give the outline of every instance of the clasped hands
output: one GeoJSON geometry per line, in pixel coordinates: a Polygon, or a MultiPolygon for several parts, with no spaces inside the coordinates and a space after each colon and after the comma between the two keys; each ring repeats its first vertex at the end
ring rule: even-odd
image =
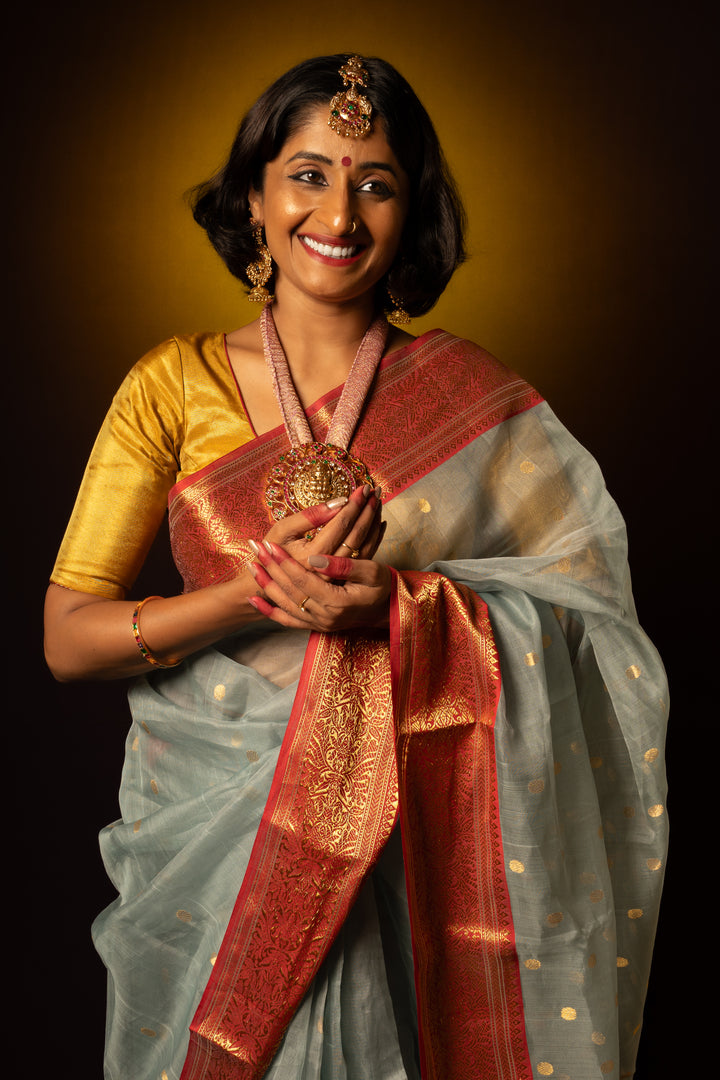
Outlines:
{"type": "Polygon", "coordinates": [[[287,517],[273,525],[261,543],[250,542],[257,559],[247,567],[262,590],[262,595],[251,596],[248,601],[261,614],[286,627],[332,632],[358,627],[380,627],[387,626],[391,585],[391,570],[373,559],[385,531],[379,490],[366,486],[355,490],[348,500],[333,500],[287,517]]]}

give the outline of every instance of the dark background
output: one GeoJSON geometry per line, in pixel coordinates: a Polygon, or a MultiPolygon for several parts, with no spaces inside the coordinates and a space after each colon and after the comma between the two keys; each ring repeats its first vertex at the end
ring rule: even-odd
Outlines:
{"type": "MultiPolygon", "coordinates": [[[[459,3],[450,16],[426,1],[408,10],[374,2],[351,15],[351,31],[329,4],[310,9],[285,2],[251,11],[228,1],[200,6],[179,2],[98,10],[87,3],[15,13],[9,23],[5,224],[7,238],[5,522],[7,769],[14,783],[5,823],[11,840],[4,878],[8,937],[18,950],[7,973],[17,1016],[10,1035],[22,1072],[94,1080],[102,1075],[104,973],[90,943],[89,923],[115,896],[99,861],[96,833],[117,815],[117,790],[128,721],[123,684],[59,686],[42,663],[41,611],[45,587],[92,441],[115,387],[139,354],[174,332],[234,326],[255,316],[190,221],[181,195],[218,165],[241,112],[269,80],[306,55],[349,49],[384,55],[406,74],[429,107],[469,205],[473,256],[430,319],[417,321],[413,333],[438,324],[481,342],[540,388],[570,429],[596,455],[629,526],[631,566],[640,618],[667,664],[672,702],[668,752],[672,843],[637,1080],[707,1075],[696,1063],[709,1039],[698,1026],[697,946],[712,912],[703,906],[711,855],[702,795],[711,783],[717,705],[711,710],[709,682],[716,630],[708,615],[715,578],[713,391],[716,357],[711,335],[709,278],[714,242],[709,180],[715,133],[707,9],[700,4],[459,3]],[[682,1053],[680,1071],[667,1064],[673,1047],[682,1053]]],[[[168,593],[177,588],[161,539],[136,593],[168,593]]]]}

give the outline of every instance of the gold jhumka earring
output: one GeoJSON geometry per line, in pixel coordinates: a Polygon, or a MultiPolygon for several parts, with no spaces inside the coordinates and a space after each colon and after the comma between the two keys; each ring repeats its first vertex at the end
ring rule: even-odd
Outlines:
{"type": "Polygon", "coordinates": [[[397,326],[408,325],[411,321],[410,317],[402,306],[402,302],[392,293],[388,289],[388,295],[390,302],[391,310],[386,313],[387,321],[397,326]]]}
{"type": "Polygon", "coordinates": [[[263,239],[263,227],[251,217],[250,222],[255,226],[254,235],[257,248],[257,261],[249,263],[246,269],[247,277],[254,287],[247,296],[250,301],[266,304],[272,301],[274,297],[265,287],[272,274],[272,259],[268,248],[263,239]]]}

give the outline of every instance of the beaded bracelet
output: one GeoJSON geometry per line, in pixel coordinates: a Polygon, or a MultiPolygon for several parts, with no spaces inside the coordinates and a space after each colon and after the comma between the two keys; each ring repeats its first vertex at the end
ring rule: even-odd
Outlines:
{"type": "Polygon", "coordinates": [[[162,662],[155,657],[142,638],[139,627],[139,615],[144,604],[151,600],[162,599],[160,596],[149,596],[138,603],[132,615],[132,630],[137,645],[144,659],[150,664],[158,668],[170,668],[178,665],[182,660],[172,660],[166,663],[162,662]]]}

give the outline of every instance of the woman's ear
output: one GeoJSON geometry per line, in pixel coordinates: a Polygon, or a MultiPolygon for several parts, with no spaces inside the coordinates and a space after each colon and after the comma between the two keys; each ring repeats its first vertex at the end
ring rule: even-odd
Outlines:
{"type": "Polygon", "coordinates": [[[257,223],[262,225],[264,222],[262,193],[251,187],[248,194],[248,198],[250,211],[252,217],[257,223]]]}

